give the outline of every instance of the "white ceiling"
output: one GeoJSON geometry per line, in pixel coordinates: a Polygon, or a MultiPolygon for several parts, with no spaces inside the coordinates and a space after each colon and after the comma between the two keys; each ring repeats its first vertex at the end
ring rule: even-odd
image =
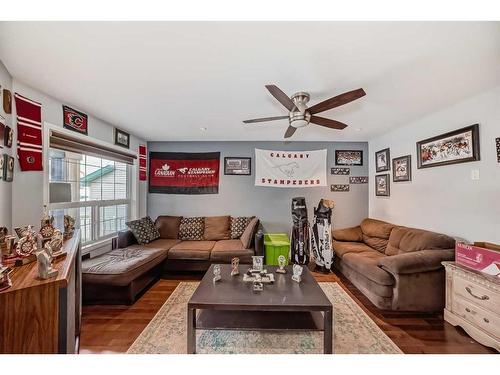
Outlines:
{"type": "Polygon", "coordinates": [[[283,115],[287,112],[264,88],[264,84],[276,84],[289,95],[297,91],[308,91],[311,95],[310,105],[346,91],[362,87],[368,95],[357,101],[321,114],[351,125],[341,132],[312,125],[297,131],[292,140],[367,140],[391,129],[448,106],[462,99],[500,84],[500,23],[460,22],[156,22],[24,22],[0,23],[0,57],[15,78],[147,140],[282,140],[288,120],[250,125],[241,124],[243,119],[283,115]]]}

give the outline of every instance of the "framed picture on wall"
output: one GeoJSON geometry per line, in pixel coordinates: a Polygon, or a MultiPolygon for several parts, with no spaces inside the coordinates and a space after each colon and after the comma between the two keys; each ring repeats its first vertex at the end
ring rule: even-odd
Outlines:
{"type": "Polygon", "coordinates": [[[251,157],[224,157],[224,175],[251,175],[251,157]]]}
{"type": "Polygon", "coordinates": [[[335,165],[348,166],[363,166],[363,150],[335,150],[335,165]]]}
{"type": "Polygon", "coordinates": [[[88,116],[84,113],[76,110],[68,106],[63,105],[63,127],[67,129],[71,130],[84,135],[88,135],[88,116]]]}
{"type": "Polygon", "coordinates": [[[393,167],[393,182],[411,181],[411,155],[408,155],[392,159],[393,167]]]}
{"type": "Polygon", "coordinates": [[[115,128],[115,137],[114,142],[115,140],[114,144],[125,148],[129,148],[130,144],[130,137],[129,133],[127,133],[119,129],[115,128]]]}
{"type": "Polygon", "coordinates": [[[331,193],[332,192],[349,192],[350,188],[350,185],[348,184],[334,184],[330,186],[331,193]]]}
{"type": "Polygon", "coordinates": [[[390,150],[391,149],[387,148],[376,152],[375,154],[376,172],[390,171],[390,150]]]}
{"type": "Polygon", "coordinates": [[[376,175],[375,178],[375,192],[376,196],[390,196],[390,181],[389,174],[385,174],[381,175],[376,175]]]}
{"type": "Polygon", "coordinates": [[[479,137],[479,124],[475,124],[470,126],[466,127],[417,142],[417,166],[419,169],[432,167],[480,160],[479,137]]]}
{"type": "Polygon", "coordinates": [[[497,158],[497,162],[500,163],[500,137],[498,138],[496,138],[496,146],[497,158]]]}

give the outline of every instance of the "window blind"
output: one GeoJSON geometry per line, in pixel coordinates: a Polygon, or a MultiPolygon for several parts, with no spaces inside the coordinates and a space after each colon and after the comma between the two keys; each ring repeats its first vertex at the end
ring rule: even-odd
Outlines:
{"type": "Polygon", "coordinates": [[[83,154],[91,156],[100,157],[115,161],[121,162],[129,164],[134,164],[134,160],[137,156],[129,152],[114,149],[114,148],[104,146],[96,144],[89,140],[73,137],[67,134],[53,130],[50,131],[49,143],[50,147],[66,151],[83,154]]]}

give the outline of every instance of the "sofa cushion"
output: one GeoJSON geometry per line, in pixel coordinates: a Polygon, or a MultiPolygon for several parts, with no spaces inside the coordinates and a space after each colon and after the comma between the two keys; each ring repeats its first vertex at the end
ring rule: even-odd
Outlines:
{"type": "Polygon", "coordinates": [[[333,248],[335,255],[341,258],[348,253],[353,253],[370,252],[375,251],[365,244],[361,242],[351,242],[335,241],[334,239],[333,243],[333,248]]]}
{"type": "Polygon", "coordinates": [[[335,240],[339,241],[358,242],[362,242],[363,240],[363,234],[361,229],[360,226],[356,226],[358,227],[347,228],[334,230],[332,232],[332,236],[335,240]]]}
{"type": "Polygon", "coordinates": [[[179,259],[202,260],[208,260],[210,257],[210,253],[216,242],[214,241],[183,241],[175,245],[169,250],[168,255],[168,259],[179,259]]]}
{"type": "Polygon", "coordinates": [[[363,242],[370,247],[375,250],[381,253],[384,253],[388,244],[388,240],[383,238],[375,237],[370,237],[363,234],[363,242]]]}
{"type": "Polygon", "coordinates": [[[179,229],[182,217],[180,216],[171,216],[161,215],[163,216],[158,216],[155,222],[155,225],[158,230],[160,234],[160,238],[165,239],[177,239],[179,236],[179,229]]]}
{"type": "Polygon", "coordinates": [[[183,217],[180,222],[179,235],[179,239],[184,241],[189,240],[194,240],[194,241],[203,239],[204,227],[204,217],[183,217]]]}
{"type": "Polygon", "coordinates": [[[239,239],[250,222],[254,217],[254,216],[250,217],[231,217],[230,231],[231,233],[231,239],[239,239]]]}
{"type": "Polygon", "coordinates": [[[239,239],[231,240],[222,240],[217,242],[214,246],[211,252],[210,259],[215,262],[230,263],[232,258],[237,257],[240,259],[240,263],[251,263],[252,258],[251,258],[254,254],[254,250],[245,248],[242,243],[239,239]]]}
{"type": "Polygon", "coordinates": [[[160,234],[149,216],[136,220],[125,223],[129,228],[133,234],[139,244],[147,244],[152,241],[159,238],[160,234]]]}
{"type": "MultiPolygon", "coordinates": [[[[176,239],[161,239],[161,238],[144,245],[139,245],[142,247],[148,249],[161,249],[167,251],[171,249],[172,247],[181,242],[180,240],[176,239]]],[[[133,247],[134,245],[130,246],[133,247]]]]}
{"type": "Polygon", "coordinates": [[[256,230],[259,223],[259,219],[255,217],[254,217],[247,226],[240,238],[244,248],[250,248],[252,243],[252,238],[256,230]]]}
{"type": "Polygon", "coordinates": [[[378,266],[378,262],[381,257],[385,257],[385,255],[375,251],[370,252],[356,253],[347,253],[342,258],[342,262],[357,272],[376,283],[383,285],[394,285],[394,280],[392,275],[378,266]]]}
{"type": "Polygon", "coordinates": [[[212,216],[210,217],[205,217],[204,224],[204,229],[203,240],[225,240],[230,238],[230,216],[212,216]]]}
{"type": "Polygon", "coordinates": [[[116,249],[96,257],[87,259],[82,262],[82,280],[87,283],[103,284],[124,286],[129,284],[133,280],[160,263],[167,257],[167,252],[164,248],[155,247],[151,244],[145,246],[133,245],[124,249],[116,249]]]}
{"type": "Polygon", "coordinates": [[[388,240],[391,232],[395,225],[382,221],[368,218],[363,220],[360,226],[363,233],[363,242],[374,249],[382,253],[384,252],[387,246],[388,240]]]}
{"type": "Polygon", "coordinates": [[[429,231],[419,229],[403,227],[395,227],[391,233],[386,251],[385,250],[386,255],[394,255],[423,250],[450,249],[455,249],[455,240],[452,238],[443,234],[436,233],[429,231]]]}

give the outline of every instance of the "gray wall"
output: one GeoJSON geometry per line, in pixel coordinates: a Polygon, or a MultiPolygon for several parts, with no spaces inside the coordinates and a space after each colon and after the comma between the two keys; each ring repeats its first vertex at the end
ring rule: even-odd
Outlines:
{"type": "MultiPolygon", "coordinates": [[[[12,182],[6,182],[0,179],[0,226],[5,226],[11,230],[12,218],[12,182]]],[[[12,116],[5,113],[3,108],[3,89],[11,90],[12,86],[12,78],[3,63],[0,60],[0,85],[2,90],[2,94],[0,96],[0,114],[5,120],[3,119],[4,125],[12,127],[12,116]]],[[[4,147],[2,142],[0,146],[0,158],[5,153],[13,156],[13,149],[4,147]]]]}
{"type": "Polygon", "coordinates": [[[500,244],[500,164],[496,159],[495,138],[500,137],[500,87],[473,97],[388,133],[370,142],[370,177],[372,183],[375,173],[374,160],[374,152],[389,147],[391,152],[391,158],[412,154],[413,182],[391,183],[391,197],[375,197],[374,184],[370,183],[370,216],[398,224],[432,230],[473,241],[488,241],[500,244]],[[416,142],[434,136],[476,123],[480,123],[480,161],[421,169],[416,169],[416,142]],[[480,180],[471,180],[471,174],[475,170],[480,172],[480,180]]]}
{"type": "Polygon", "coordinates": [[[162,214],[186,216],[230,215],[234,216],[255,215],[261,219],[265,230],[270,232],[281,231],[288,232],[291,224],[291,198],[299,196],[306,196],[310,220],[312,220],[313,209],[322,197],[335,200],[334,217],[334,227],[339,228],[356,225],[368,215],[368,185],[351,185],[351,192],[331,193],[330,187],[296,188],[254,187],[255,169],[254,148],[281,150],[308,150],[327,149],[328,184],[339,183],[348,183],[348,176],[330,176],[330,167],[334,167],[334,157],[335,149],[358,149],[364,151],[364,162],[362,167],[351,167],[351,176],[368,176],[368,143],[330,142],[291,142],[286,144],[282,142],[148,142],[149,151],[178,152],[221,152],[219,194],[203,195],[148,194],[148,213],[153,219],[162,214]],[[223,158],[229,156],[252,157],[252,176],[224,176],[223,171],[223,158]]]}

